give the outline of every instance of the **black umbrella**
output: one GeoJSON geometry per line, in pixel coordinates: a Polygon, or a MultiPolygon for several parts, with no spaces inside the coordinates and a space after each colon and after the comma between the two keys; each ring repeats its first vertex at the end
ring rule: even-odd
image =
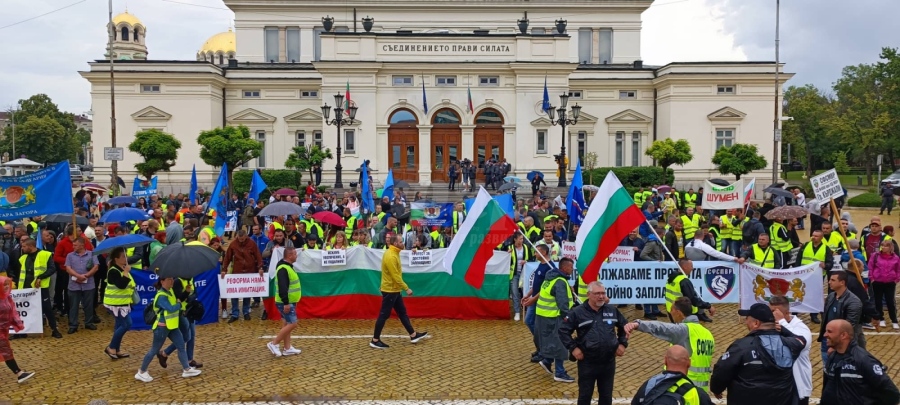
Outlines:
{"type": "Polygon", "coordinates": [[[802,191],[803,191],[802,187],[794,185],[784,188],[787,190],[800,189],[802,191]]]}
{"type": "Polygon", "coordinates": [[[780,188],[776,188],[770,187],[765,189],[764,188],[764,192],[780,196],[787,198],[794,198],[794,195],[790,192],[786,190],[780,188]]]}
{"type": "MultiPolygon", "coordinates": [[[[68,224],[72,223],[72,214],[52,214],[46,216],[42,218],[42,221],[48,223],[55,223],[68,224]]],[[[89,225],[89,221],[88,218],[75,215],[75,223],[78,225],[89,225]]]]}
{"type": "Polygon", "coordinates": [[[728,186],[732,183],[730,183],[726,180],[716,178],[718,179],[713,179],[707,180],[711,183],[721,186],[726,187],[724,186],[728,186]]]}
{"type": "Polygon", "coordinates": [[[410,186],[408,182],[401,180],[396,182],[395,182],[393,186],[395,188],[409,188],[410,186]]]}
{"type": "Polygon", "coordinates": [[[498,191],[502,192],[515,189],[520,187],[522,186],[518,183],[508,183],[501,185],[498,190],[498,191]]]}
{"type": "Polygon", "coordinates": [[[782,182],[777,182],[777,183],[770,185],[766,188],[781,188],[786,184],[782,182]]]}
{"type": "Polygon", "coordinates": [[[300,205],[289,202],[276,202],[266,206],[260,211],[259,216],[301,216],[305,214],[306,210],[300,205]]]}
{"type": "Polygon", "coordinates": [[[191,242],[181,242],[167,246],[160,251],[155,259],[151,264],[151,268],[162,278],[173,277],[186,279],[190,279],[216,267],[219,259],[219,253],[201,242],[193,241],[191,242]]]}

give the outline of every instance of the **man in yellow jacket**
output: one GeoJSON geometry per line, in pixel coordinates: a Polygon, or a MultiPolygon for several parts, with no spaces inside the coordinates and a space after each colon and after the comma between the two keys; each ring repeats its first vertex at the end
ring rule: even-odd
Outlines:
{"type": "Polygon", "coordinates": [[[412,326],[406,311],[401,295],[404,290],[409,297],[414,293],[403,280],[400,256],[400,252],[404,247],[403,237],[395,233],[387,242],[389,247],[383,254],[381,273],[381,280],[382,305],[376,323],[373,338],[369,343],[370,347],[378,349],[386,349],[390,347],[379,339],[383,328],[392,311],[396,311],[398,317],[408,333],[412,343],[417,343],[422,340],[430,337],[427,332],[416,332],[412,326]]]}

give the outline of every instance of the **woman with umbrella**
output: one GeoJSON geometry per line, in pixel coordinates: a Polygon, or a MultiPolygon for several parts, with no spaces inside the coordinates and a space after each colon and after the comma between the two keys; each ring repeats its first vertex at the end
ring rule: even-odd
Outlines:
{"type": "Polygon", "coordinates": [[[136,285],[134,280],[130,274],[131,270],[124,247],[117,247],[109,254],[108,269],[103,304],[115,318],[114,331],[110,343],[104,351],[106,355],[112,359],[126,358],[131,356],[121,351],[121,342],[124,335],[132,326],[132,322],[130,314],[136,285]]]}
{"type": "Polygon", "coordinates": [[[532,172],[528,174],[531,175],[531,180],[530,180],[532,188],[532,195],[533,197],[537,195],[540,188],[541,184],[546,187],[546,182],[544,181],[543,174],[539,172],[532,172]]]}
{"type": "Polygon", "coordinates": [[[135,379],[145,382],[150,382],[154,379],[149,374],[147,370],[150,363],[158,354],[166,339],[170,339],[178,348],[179,354],[178,358],[183,368],[182,377],[187,378],[199,375],[201,371],[189,365],[185,351],[185,345],[184,338],[179,328],[181,306],[173,291],[173,286],[176,278],[170,277],[161,277],[156,284],[157,293],[153,300],[152,304],[157,316],[156,320],[153,325],[153,338],[151,348],[144,357],[139,371],[135,375],[135,379]]]}

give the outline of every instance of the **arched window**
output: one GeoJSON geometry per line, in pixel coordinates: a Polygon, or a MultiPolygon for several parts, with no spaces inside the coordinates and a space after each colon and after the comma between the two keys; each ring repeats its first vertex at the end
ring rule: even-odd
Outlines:
{"type": "Polygon", "coordinates": [[[121,32],[121,40],[124,41],[129,41],[129,31],[127,27],[122,27],[121,32]]]}
{"type": "Polygon", "coordinates": [[[224,64],[224,56],[223,54],[219,54],[218,57],[219,61],[217,62],[221,65],[222,64],[224,64]]]}
{"type": "Polygon", "coordinates": [[[394,112],[390,117],[389,124],[417,124],[418,120],[414,114],[408,110],[401,109],[394,112]]]}
{"type": "Polygon", "coordinates": [[[433,124],[443,124],[458,125],[462,122],[456,112],[450,109],[444,109],[439,111],[434,115],[433,120],[433,124]]]}
{"type": "Polygon", "coordinates": [[[134,33],[134,41],[135,43],[139,43],[140,34],[140,30],[137,28],[135,28],[134,33]]]}
{"type": "Polygon", "coordinates": [[[480,111],[478,115],[475,120],[475,124],[499,125],[503,125],[503,119],[501,115],[497,111],[489,109],[480,111]]]}

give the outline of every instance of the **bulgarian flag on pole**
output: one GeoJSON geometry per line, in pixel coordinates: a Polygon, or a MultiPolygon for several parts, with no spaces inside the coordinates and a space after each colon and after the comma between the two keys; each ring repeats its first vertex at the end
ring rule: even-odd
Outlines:
{"type": "Polygon", "coordinates": [[[755,184],[756,178],[754,178],[745,186],[744,193],[745,198],[744,205],[746,206],[750,204],[751,199],[753,192],[755,184]]]}
{"type": "Polygon", "coordinates": [[[598,280],[601,265],[617,247],[628,234],[645,221],[645,217],[614,173],[609,171],[587,212],[576,239],[577,268],[582,272],[581,278],[586,283],[598,280]]]}
{"type": "Polygon", "coordinates": [[[485,276],[485,271],[488,261],[493,255],[494,249],[516,231],[517,227],[513,220],[503,210],[497,202],[493,200],[487,191],[482,186],[469,212],[459,231],[453,239],[444,258],[444,267],[455,277],[462,278],[470,285],[477,289],[481,289],[485,276]]]}
{"type": "Polygon", "coordinates": [[[344,109],[347,110],[351,105],[351,99],[350,90],[349,79],[348,79],[346,84],[345,99],[345,104],[344,109]]]}

